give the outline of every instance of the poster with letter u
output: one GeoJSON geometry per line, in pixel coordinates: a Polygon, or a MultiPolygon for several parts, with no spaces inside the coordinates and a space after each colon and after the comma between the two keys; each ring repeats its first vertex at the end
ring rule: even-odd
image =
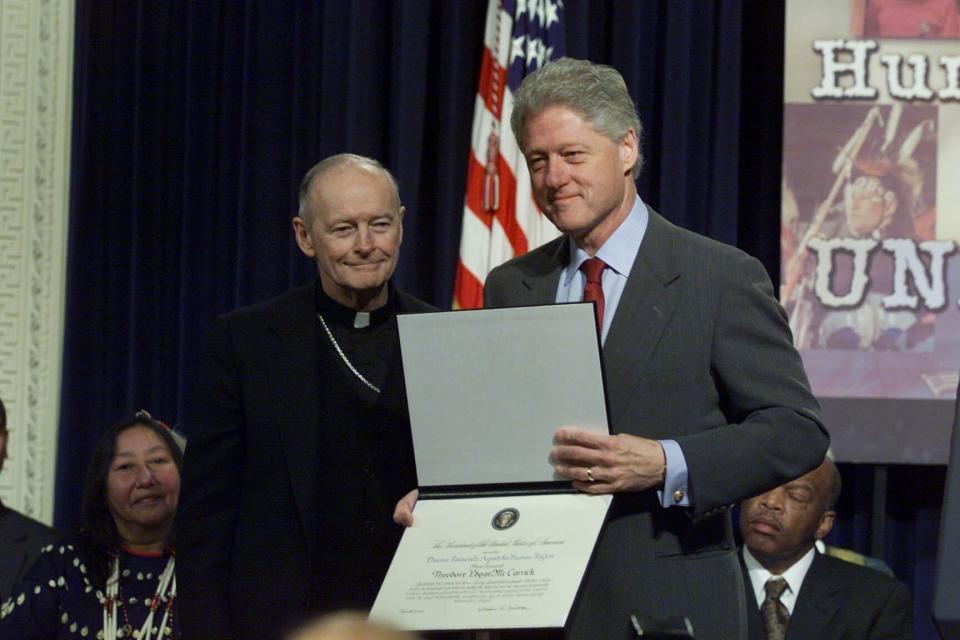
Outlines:
{"type": "Polygon", "coordinates": [[[786,11],[783,164],[780,293],[795,340],[833,436],[833,451],[840,461],[887,463],[945,463],[960,366],[960,25],[960,0],[787,0],[786,11]]]}

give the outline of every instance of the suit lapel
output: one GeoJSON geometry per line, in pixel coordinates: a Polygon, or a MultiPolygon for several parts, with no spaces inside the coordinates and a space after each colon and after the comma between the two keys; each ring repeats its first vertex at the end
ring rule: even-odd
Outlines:
{"type": "Polygon", "coordinates": [[[317,512],[319,481],[319,456],[318,445],[320,380],[316,358],[317,353],[314,288],[312,283],[293,291],[278,307],[270,327],[275,339],[275,347],[266,355],[275,414],[279,416],[280,436],[290,472],[294,497],[304,529],[304,536],[311,551],[315,542],[312,532],[318,529],[317,512]]]}
{"type": "Polygon", "coordinates": [[[569,242],[566,237],[562,237],[543,247],[545,251],[537,254],[538,260],[531,264],[527,265],[521,275],[521,284],[526,290],[519,299],[523,304],[537,305],[544,304],[553,304],[556,300],[558,281],[561,270],[565,267],[569,258],[569,242]]]}
{"type": "Polygon", "coordinates": [[[642,243],[630,273],[603,349],[605,375],[607,382],[612,423],[616,425],[625,409],[674,310],[679,296],[679,287],[670,286],[680,275],[674,248],[674,227],[649,207],[650,218],[642,243]]]}
{"type": "MultiPolygon", "coordinates": [[[[402,411],[406,414],[406,396],[399,338],[392,350],[391,364],[387,370],[380,397],[376,403],[384,407],[403,407],[402,411]]],[[[427,306],[421,305],[401,291],[397,290],[398,302],[398,314],[428,310],[427,306]]]]}
{"type": "Polygon", "coordinates": [[[742,548],[738,553],[738,555],[745,595],[747,612],[747,636],[748,640],[765,640],[766,636],[764,625],[748,571],[744,563],[742,548]]]}
{"type": "Polygon", "coordinates": [[[814,560],[802,583],[787,632],[785,640],[802,640],[812,638],[829,638],[826,632],[829,624],[841,605],[840,593],[842,589],[842,585],[831,572],[827,570],[826,564],[821,555],[816,553],[814,560]]]}
{"type": "Polygon", "coordinates": [[[0,502],[0,548],[5,552],[0,554],[0,594],[9,595],[15,586],[14,582],[20,571],[25,555],[19,552],[24,532],[17,530],[13,512],[8,510],[0,502]]]}

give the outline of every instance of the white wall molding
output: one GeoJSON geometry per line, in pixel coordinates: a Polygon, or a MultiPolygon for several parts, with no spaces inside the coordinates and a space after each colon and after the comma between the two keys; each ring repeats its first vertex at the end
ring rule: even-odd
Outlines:
{"type": "Polygon", "coordinates": [[[0,396],[8,409],[9,457],[0,476],[0,496],[6,504],[48,523],[52,522],[62,354],[67,231],[68,227],[70,132],[72,102],[74,5],[72,0],[1,0],[0,5],[0,396]]]}

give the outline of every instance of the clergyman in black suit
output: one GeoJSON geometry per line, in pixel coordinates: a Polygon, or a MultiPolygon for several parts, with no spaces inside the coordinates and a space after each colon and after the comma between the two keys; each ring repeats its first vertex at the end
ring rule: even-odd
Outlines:
{"type": "Polygon", "coordinates": [[[744,584],[749,611],[748,621],[751,640],[819,640],[908,639],[913,637],[910,593],[906,585],[878,571],[822,554],[815,548],[815,542],[828,534],[835,519],[834,509],[841,490],[841,478],[834,463],[827,457],[817,469],[754,498],[744,501],[741,506],[740,527],[743,539],[744,584]]]}
{"type": "MultiPolygon", "coordinates": [[[[587,493],[614,493],[613,504],[566,631],[573,640],[621,640],[631,636],[630,614],[689,617],[698,640],[733,640],[746,635],[746,606],[728,506],[818,466],[829,442],[782,310],[761,264],[743,252],[674,226],[639,199],[635,183],[642,165],[640,121],[622,76],[610,67],[565,58],[548,64],[525,78],[514,99],[511,127],[526,161],[536,204],[564,236],[492,270],[485,283],[485,306],[500,307],[591,300],[596,302],[613,436],[599,436],[572,427],[557,430],[552,456],[557,471],[587,493]]],[[[398,505],[397,520],[409,522],[409,502],[398,505]]]]}
{"type": "Polygon", "coordinates": [[[202,361],[197,408],[190,422],[184,481],[177,522],[178,600],[185,640],[271,640],[315,613],[344,608],[363,609],[372,604],[403,530],[390,520],[394,503],[416,484],[396,321],[397,314],[432,309],[391,284],[402,238],[403,209],[395,180],[377,161],[345,153],[321,161],[306,174],[300,186],[300,208],[292,223],[300,251],[317,262],[318,280],[265,302],[224,315],[214,321],[202,361]]]}
{"type": "MultiPolygon", "coordinates": [[[[43,524],[7,507],[0,501],[0,604],[11,595],[12,590],[22,576],[40,554],[42,547],[55,541],[57,536],[54,530],[43,524]]],[[[0,399],[0,473],[7,455],[7,445],[8,437],[6,408],[0,399]]]]}

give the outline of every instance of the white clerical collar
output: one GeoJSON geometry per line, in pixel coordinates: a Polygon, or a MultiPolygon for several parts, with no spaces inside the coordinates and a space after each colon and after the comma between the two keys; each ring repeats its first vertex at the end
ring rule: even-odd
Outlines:
{"type": "Polygon", "coordinates": [[[385,304],[371,311],[357,311],[334,300],[323,289],[321,280],[318,276],[315,287],[315,303],[317,311],[328,320],[334,320],[339,326],[355,329],[366,329],[372,326],[376,326],[392,317],[396,313],[398,306],[398,299],[392,283],[388,283],[388,296],[385,304]]]}
{"type": "Polygon", "coordinates": [[[354,320],[353,327],[356,329],[362,329],[367,328],[370,324],[370,312],[361,311],[356,313],[354,320]]]}
{"type": "MultiPolygon", "coordinates": [[[[781,596],[780,600],[792,615],[795,603],[804,579],[812,563],[817,552],[812,546],[809,551],[789,568],[780,575],[787,582],[787,588],[781,596]]],[[[758,607],[760,607],[766,597],[765,584],[770,578],[774,577],[752,554],[745,544],[742,549],[744,562],[749,576],[758,607]]]]}

